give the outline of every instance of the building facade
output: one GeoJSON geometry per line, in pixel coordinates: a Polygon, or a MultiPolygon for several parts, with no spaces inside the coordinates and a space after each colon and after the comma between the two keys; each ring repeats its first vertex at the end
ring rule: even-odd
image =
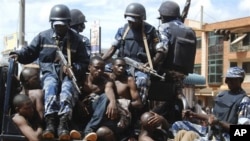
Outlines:
{"type": "Polygon", "coordinates": [[[197,39],[197,49],[196,53],[195,62],[194,72],[203,76],[206,78],[206,84],[202,86],[195,86],[195,98],[203,100],[204,105],[202,106],[207,106],[211,107],[213,103],[213,98],[222,90],[227,89],[227,85],[225,83],[225,79],[224,77],[229,67],[237,66],[241,67],[245,70],[246,74],[245,79],[242,86],[246,91],[249,96],[250,94],[250,32],[250,17],[241,18],[209,24],[202,24],[199,22],[186,19],[185,24],[191,27],[196,31],[197,39]]]}

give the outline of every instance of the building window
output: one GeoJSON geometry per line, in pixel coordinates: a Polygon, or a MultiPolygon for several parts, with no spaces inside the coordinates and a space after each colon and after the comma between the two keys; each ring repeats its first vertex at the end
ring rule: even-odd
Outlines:
{"type": "Polygon", "coordinates": [[[194,73],[201,74],[201,64],[195,64],[194,67],[194,73]]]}
{"type": "Polygon", "coordinates": [[[230,62],[230,67],[237,67],[237,62],[230,62]]]}
{"type": "Polygon", "coordinates": [[[250,74],[250,62],[243,62],[242,64],[242,68],[245,70],[246,74],[250,74]]]}
{"type": "Polygon", "coordinates": [[[223,45],[224,41],[223,40],[223,36],[219,35],[215,35],[210,33],[209,35],[208,42],[208,84],[218,84],[218,85],[222,84],[223,64],[223,45]]]}
{"type": "Polygon", "coordinates": [[[201,37],[197,37],[197,41],[196,48],[199,49],[201,48],[201,37]]]}
{"type": "Polygon", "coordinates": [[[244,46],[250,45],[250,33],[247,33],[247,36],[243,39],[242,44],[244,46]]]}

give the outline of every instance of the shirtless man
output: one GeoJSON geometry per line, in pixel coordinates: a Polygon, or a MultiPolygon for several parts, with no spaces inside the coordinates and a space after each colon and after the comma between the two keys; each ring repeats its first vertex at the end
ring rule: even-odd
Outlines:
{"type": "Polygon", "coordinates": [[[40,79],[39,74],[39,68],[37,68],[25,67],[21,72],[20,76],[20,80],[23,87],[21,94],[25,94],[25,95],[29,96],[29,97],[33,103],[35,108],[39,115],[42,120],[44,115],[43,97],[43,91],[42,91],[40,79]]]}
{"type": "Polygon", "coordinates": [[[130,104],[131,107],[139,109],[143,107],[141,99],[138,93],[137,88],[135,83],[135,79],[131,76],[127,76],[125,73],[126,69],[126,65],[125,60],[121,58],[118,58],[113,61],[112,70],[112,74],[111,72],[110,76],[115,82],[117,90],[117,93],[119,97],[119,99],[126,99],[130,101],[131,101],[130,104]]]}
{"type": "Polygon", "coordinates": [[[117,119],[117,105],[115,91],[115,86],[114,81],[110,79],[108,75],[104,73],[105,62],[102,58],[98,56],[95,56],[91,58],[90,63],[88,69],[89,69],[89,73],[86,77],[83,86],[83,94],[87,97],[92,101],[92,105],[91,105],[93,112],[92,116],[90,120],[86,126],[84,132],[85,136],[85,140],[95,141],[97,137],[98,136],[94,133],[101,125],[101,123],[105,117],[106,118],[113,120],[117,119]]]}
{"type": "MultiPolygon", "coordinates": [[[[118,122],[117,126],[111,126],[99,128],[97,134],[98,134],[98,138],[101,138],[106,141],[110,141],[114,139],[111,139],[116,137],[110,137],[116,135],[120,135],[119,132],[121,131],[124,133],[123,131],[128,129],[129,131],[128,127],[131,123],[131,111],[129,110],[136,109],[141,109],[143,106],[141,99],[138,93],[134,78],[131,76],[126,75],[126,64],[124,59],[120,58],[117,58],[113,61],[112,66],[112,73],[108,73],[111,79],[114,80],[116,86],[118,97],[119,106],[121,106],[121,108],[119,108],[120,121],[118,122]]],[[[119,138],[121,137],[117,137],[115,138],[119,138]]],[[[132,139],[133,138],[129,139],[132,140],[132,139]]]]}
{"type": "Polygon", "coordinates": [[[141,131],[139,136],[138,141],[167,141],[168,137],[167,131],[169,128],[169,124],[166,119],[162,116],[157,114],[157,113],[150,111],[142,114],[141,119],[141,131]]]}
{"type": "Polygon", "coordinates": [[[30,141],[37,141],[41,140],[42,129],[41,126],[41,121],[38,115],[35,111],[34,113],[34,108],[31,100],[27,95],[21,94],[19,94],[15,96],[13,100],[13,104],[15,108],[16,112],[13,116],[12,119],[13,121],[17,126],[25,137],[30,141]]]}

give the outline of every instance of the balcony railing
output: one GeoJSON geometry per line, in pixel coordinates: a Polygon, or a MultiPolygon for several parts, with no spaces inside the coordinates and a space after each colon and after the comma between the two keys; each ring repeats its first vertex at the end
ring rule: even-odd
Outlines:
{"type": "Polygon", "coordinates": [[[250,51],[250,45],[244,45],[246,46],[238,45],[231,45],[230,48],[230,52],[243,52],[250,51]]]}

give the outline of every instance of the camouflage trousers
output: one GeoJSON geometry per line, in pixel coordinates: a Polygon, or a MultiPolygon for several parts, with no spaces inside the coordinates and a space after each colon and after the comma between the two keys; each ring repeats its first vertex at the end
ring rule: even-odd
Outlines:
{"type": "Polygon", "coordinates": [[[72,114],[72,110],[74,106],[77,99],[78,99],[77,95],[76,90],[72,82],[68,77],[64,77],[64,78],[61,83],[59,81],[56,76],[52,74],[48,74],[44,76],[42,80],[43,85],[44,97],[44,106],[45,106],[44,116],[51,114],[56,113],[60,116],[60,115],[67,114],[71,119],[72,114]]]}
{"type": "Polygon", "coordinates": [[[148,95],[148,91],[150,84],[150,76],[147,74],[143,72],[136,70],[134,73],[135,80],[138,90],[140,96],[143,104],[145,105],[147,103],[148,95]]]}

